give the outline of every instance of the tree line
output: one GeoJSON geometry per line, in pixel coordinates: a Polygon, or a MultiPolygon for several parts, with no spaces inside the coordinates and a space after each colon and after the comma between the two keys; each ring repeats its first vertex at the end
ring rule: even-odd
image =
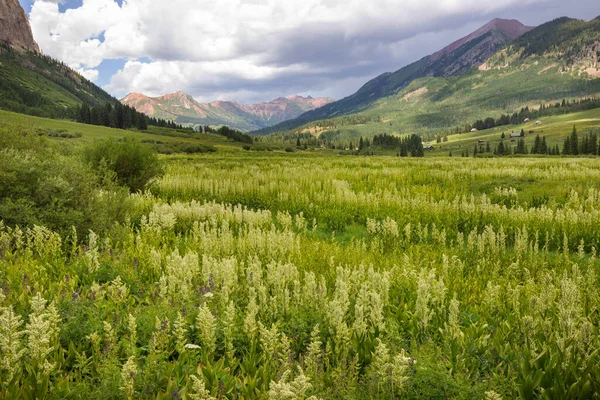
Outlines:
{"type": "Polygon", "coordinates": [[[230,128],[226,126],[222,126],[218,128],[213,128],[207,125],[201,129],[206,133],[211,133],[220,135],[228,138],[234,141],[243,143],[252,144],[253,142],[253,137],[250,135],[234,129],[230,128]]]}
{"type": "Polygon", "coordinates": [[[85,103],[72,109],[70,114],[77,122],[94,125],[120,129],[130,129],[135,128],[139,130],[147,130],[149,125],[174,129],[192,129],[183,127],[183,126],[172,121],[149,117],[132,107],[116,101],[115,105],[108,103],[101,105],[91,106],[85,103]]]}
{"type": "Polygon", "coordinates": [[[523,108],[518,112],[511,114],[502,114],[499,118],[488,117],[484,119],[480,119],[471,124],[465,125],[461,130],[460,126],[456,128],[456,133],[464,132],[468,132],[473,129],[482,130],[490,129],[498,126],[515,125],[522,123],[527,118],[534,119],[538,119],[545,116],[549,116],[565,114],[584,111],[593,109],[600,108],[600,98],[586,98],[584,99],[571,101],[563,100],[554,104],[541,104],[539,109],[530,109],[528,106],[523,108]]]}

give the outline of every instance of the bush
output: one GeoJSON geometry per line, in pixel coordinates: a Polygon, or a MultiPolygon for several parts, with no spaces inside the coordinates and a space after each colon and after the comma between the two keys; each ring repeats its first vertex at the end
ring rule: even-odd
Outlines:
{"type": "Polygon", "coordinates": [[[286,147],[285,150],[286,152],[290,153],[294,152],[294,149],[291,147],[286,147]]]}
{"type": "Polygon", "coordinates": [[[92,167],[102,172],[112,174],[116,182],[121,185],[128,187],[131,192],[144,191],[157,178],[161,176],[163,172],[162,164],[154,150],[150,147],[137,141],[131,139],[117,140],[112,139],[99,142],[89,148],[85,151],[85,158],[92,167]]]}
{"type": "Polygon", "coordinates": [[[8,226],[19,226],[23,228],[40,225],[62,233],[68,232],[73,225],[79,232],[85,232],[89,229],[100,232],[109,228],[117,221],[124,221],[129,212],[130,204],[127,191],[118,187],[106,186],[100,191],[100,179],[88,166],[76,157],[65,155],[58,151],[51,142],[26,129],[4,130],[0,125],[0,218],[8,226]]]}

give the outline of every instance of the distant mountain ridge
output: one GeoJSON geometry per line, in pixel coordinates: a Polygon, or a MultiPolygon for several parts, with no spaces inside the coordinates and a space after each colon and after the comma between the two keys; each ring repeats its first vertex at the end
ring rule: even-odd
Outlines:
{"type": "Polygon", "coordinates": [[[297,118],[272,127],[254,132],[258,134],[268,134],[273,132],[290,130],[310,122],[348,114],[355,112],[382,98],[395,94],[404,88],[415,79],[426,77],[444,77],[458,75],[466,71],[472,67],[480,64],[506,44],[535,28],[524,25],[516,20],[494,19],[474,32],[454,42],[435,53],[404,67],[393,73],[385,73],[368,82],[353,95],[301,115],[297,118]]]}
{"type": "Polygon", "coordinates": [[[215,101],[208,103],[197,102],[192,96],[184,92],[180,91],[158,97],[150,97],[140,93],[131,93],[121,99],[122,103],[133,107],[149,116],[167,119],[171,119],[180,124],[209,125],[224,125],[244,131],[256,130],[276,124],[298,116],[307,111],[326,105],[334,100],[330,98],[317,98],[297,96],[281,97],[271,101],[248,105],[240,104],[234,101],[215,101]]]}
{"type": "Polygon", "coordinates": [[[29,21],[25,12],[17,0],[0,0],[0,41],[6,42],[12,46],[20,47],[32,51],[39,53],[40,51],[38,44],[34,41],[29,21]]]}

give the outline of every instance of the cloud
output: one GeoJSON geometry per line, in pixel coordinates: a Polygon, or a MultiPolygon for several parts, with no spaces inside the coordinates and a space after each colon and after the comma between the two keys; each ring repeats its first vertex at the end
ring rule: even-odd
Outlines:
{"type": "Polygon", "coordinates": [[[34,35],[44,52],[62,60],[77,69],[94,70],[106,59],[129,59],[122,69],[112,76],[106,89],[117,96],[132,91],[159,94],[184,89],[199,98],[215,99],[232,94],[243,96],[240,101],[266,100],[267,93],[282,95],[312,91],[326,93],[328,84],[338,95],[346,95],[357,88],[357,78],[370,77],[387,70],[394,70],[440,48],[497,16],[529,15],[531,10],[548,9],[559,4],[558,0],[383,0],[310,0],[292,1],[270,0],[123,0],[121,5],[114,0],[83,0],[81,6],[61,12],[56,1],[36,0],[30,15],[34,35]]]}
{"type": "Polygon", "coordinates": [[[85,78],[93,82],[97,80],[99,76],[99,71],[95,69],[90,69],[81,68],[77,69],[77,72],[85,78]]]}

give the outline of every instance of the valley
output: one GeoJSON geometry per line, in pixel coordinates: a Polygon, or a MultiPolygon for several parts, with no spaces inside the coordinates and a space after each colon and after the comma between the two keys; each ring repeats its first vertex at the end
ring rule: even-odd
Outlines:
{"type": "MultiPolygon", "coordinates": [[[[256,34],[285,18],[286,3],[236,5],[230,16],[251,15],[243,20],[215,19],[210,7],[228,10],[225,4],[186,5],[167,34],[158,25],[135,19],[139,3],[105,1],[90,22],[82,12],[98,4],[35,1],[28,15],[15,0],[0,0],[0,133],[0,399],[181,399],[185,400],[464,399],[598,399],[600,391],[600,51],[600,20],[558,18],[537,26],[500,18],[398,70],[376,77],[346,98],[288,96],[249,105],[231,101],[198,102],[205,93],[187,93],[178,61],[186,37],[176,30],[185,25],[199,50],[183,48],[205,73],[213,58],[224,57],[230,86],[236,65],[252,66],[242,73],[269,88],[291,92],[315,74],[322,76],[311,88],[320,89],[331,77],[330,53],[364,51],[358,23],[340,33],[334,23],[305,25],[298,37],[277,41],[287,33],[280,24],[267,34],[256,34]],[[86,35],[75,47],[82,55],[117,57],[120,78],[133,65],[141,81],[144,66],[169,94],[153,97],[132,90],[119,94],[112,81],[101,87],[42,51],[63,45],[82,31],[86,35]],[[56,16],[61,20],[36,44],[29,22],[49,25],[56,16]],[[213,36],[217,32],[244,36],[240,42],[213,36]],[[282,81],[295,77],[301,82],[286,87],[282,81]],[[324,48],[329,55],[310,65],[324,48]]],[[[327,14],[332,4],[294,8],[293,24],[308,7],[312,19],[327,14]]],[[[381,19],[369,47],[394,31],[381,19]]],[[[159,14],[166,25],[181,2],[171,2],[159,14]]],[[[348,4],[335,12],[350,15],[355,5],[348,4]]],[[[374,18],[368,8],[357,19],[374,18]]]]}

